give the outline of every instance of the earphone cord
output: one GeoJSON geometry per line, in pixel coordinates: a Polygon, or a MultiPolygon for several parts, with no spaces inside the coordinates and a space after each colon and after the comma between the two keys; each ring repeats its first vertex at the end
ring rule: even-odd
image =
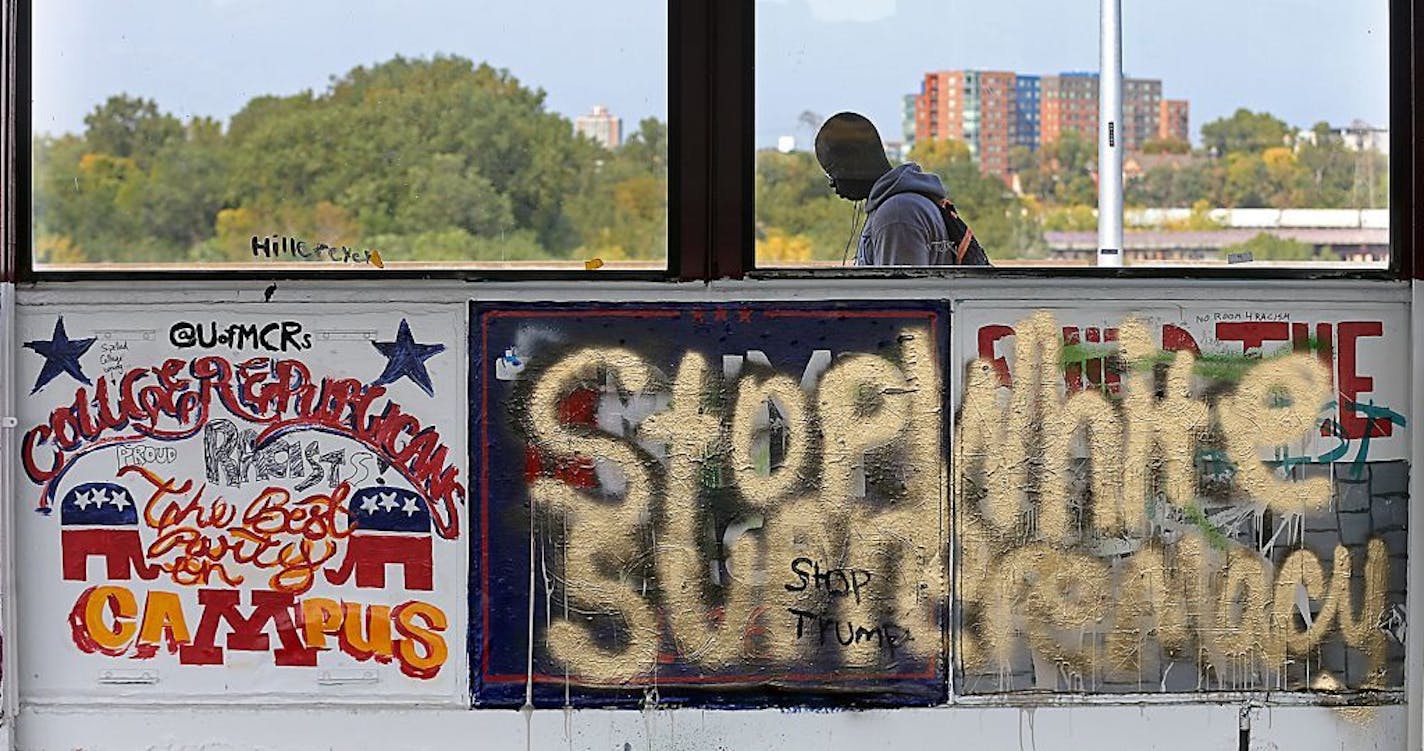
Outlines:
{"type": "Polygon", "coordinates": [[[847,265],[849,254],[849,249],[863,226],[860,221],[862,215],[861,210],[864,201],[855,201],[852,205],[851,231],[843,250],[842,266],[847,265]]]}

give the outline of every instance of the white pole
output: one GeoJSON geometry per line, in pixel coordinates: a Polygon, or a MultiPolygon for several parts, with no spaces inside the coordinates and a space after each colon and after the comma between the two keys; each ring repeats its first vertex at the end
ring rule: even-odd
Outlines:
{"type": "Polygon", "coordinates": [[[1101,18],[1100,42],[1098,168],[1098,246],[1097,265],[1101,267],[1119,267],[1123,265],[1123,187],[1122,183],[1123,155],[1121,28],[1121,0],[1100,0],[1101,18]]]}

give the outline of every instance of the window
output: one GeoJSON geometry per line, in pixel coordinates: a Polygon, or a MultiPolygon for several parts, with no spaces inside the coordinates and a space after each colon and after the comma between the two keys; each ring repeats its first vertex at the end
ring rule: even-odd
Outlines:
{"type": "Polygon", "coordinates": [[[97,0],[46,0],[29,3],[32,29],[32,258],[36,270],[253,268],[303,271],[466,268],[667,268],[669,184],[668,92],[668,5],[660,0],[612,0],[593,13],[572,0],[533,0],[516,4],[474,4],[452,0],[354,5],[327,0],[298,3],[240,0],[167,4],[161,14],[97,0]],[[547,19],[577,15],[579,23],[551,24],[547,19]]]}
{"type": "MultiPolygon", "coordinates": [[[[18,59],[17,117],[8,119],[22,146],[33,146],[33,157],[10,162],[11,196],[19,195],[25,207],[11,214],[23,276],[32,268],[51,279],[78,273],[140,272],[147,276],[202,270],[283,276],[339,267],[362,273],[372,270],[363,251],[379,250],[387,270],[413,269],[419,274],[486,275],[489,269],[633,267],[690,278],[737,276],[754,267],[839,265],[847,239],[848,206],[830,196],[814,163],[801,164],[816,130],[809,124],[842,107],[870,112],[882,134],[893,139],[891,158],[915,159],[916,132],[948,133],[979,176],[1009,173],[1003,188],[978,193],[952,186],[960,205],[981,235],[1001,237],[1011,227],[1010,241],[991,248],[998,265],[1082,265],[1049,249],[1047,231],[1091,233],[1095,171],[1097,18],[1095,10],[1041,3],[1013,4],[982,25],[1015,30],[1012,34],[971,33],[947,61],[941,40],[915,41],[945,9],[925,0],[836,4],[827,0],[742,0],[738,2],[628,0],[573,36],[551,36],[544,23],[531,35],[517,21],[502,25],[501,38],[474,51],[459,45],[492,24],[469,24],[461,6],[441,11],[426,3],[404,10],[423,34],[392,35],[363,7],[361,20],[349,12],[271,8],[264,21],[239,23],[240,9],[266,0],[213,0],[211,9],[186,8],[143,30],[120,11],[81,13],[81,0],[3,0],[19,11],[22,33],[33,39],[33,54],[18,59]],[[541,111],[573,128],[578,116],[606,113],[621,119],[620,134],[626,141],[644,113],[668,128],[653,169],[666,172],[657,191],[648,180],[624,186],[622,204],[608,200],[609,160],[578,164],[580,180],[556,211],[512,210],[514,227],[492,239],[489,232],[447,232],[421,224],[418,244],[410,240],[412,212],[399,213],[399,191],[357,191],[361,150],[340,150],[347,163],[326,161],[338,131],[295,130],[312,160],[258,175],[277,187],[250,213],[239,190],[225,191],[218,205],[202,191],[169,190],[179,200],[160,200],[152,169],[95,154],[86,165],[91,191],[78,178],[85,151],[73,153],[85,134],[84,116],[120,93],[135,113],[158,123],[159,142],[177,119],[185,144],[215,133],[230,140],[234,118],[251,97],[273,105],[309,89],[313,107],[325,102],[344,76],[359,66],[369,72],[398,55],[415,64],[453,57],[500,66],[526,91],[542,92],[541,111]],[[618,63],[634,58],[636,75],[611,77],[623,92],[650,73],[658,78],[650,93],[626,108],[615,96],[588,96],[589,86],[576,87],[580,102],[567,104],[568,90],[527,61],[553,48],[577,52],[597,47],[585,56],[618,63]],[[191,30],[212,49],[242,48],[242,63],[213,74],[215,53],[185,56],[208,73],[199,96],[170,97],[135,84],[174,75],[170,65],[135,63],[145,40],[180,38],[191,30]],[[994,127],[1009,127],[1007,166],[981,164],[980,140],[991,136],[975,117],[986,107],[980,73],[1017,73],[1019,91],[994,127]],[[347,259],[340,244],[344,205],[329,199],[318,222],[316,208],[280,211],[279,199],[337,192],[352,196],[377,194],[381,205],[358,213],[359,229],[347,259]],[[858,66],[845,45],[868,43],[893,30],[907,54],[921,55],[907,81],[888,79],[885,66],[858,66]],[[788,145],[783,173],[808,182],[781,186],[767,174],[766,144],[788,145]],[[950,99],[924,111],[897,112],[903,99],[943,91],[950,99]],[[798,249],[782,260],[754,250],[776,235],[798,249]],[[342,49],[368,52],[291,57],[334,37],[342,49]],[[179,231],[145,232],[156,220],[186,214],[179,231]],[[595,222],[579,225],[565,207],[594,206],[595,222]],[[277,70],[304,77],[296,83],[264,85],[277,70]],[[131,82],[75,94],[83,81],[131,82]],[[221,18],[213,24],[181,24],[199,12],[221,18]],[[218,243],[218,213],[228,209],[223,227],[233,244],[218,243]],[[834,46],[807,30],[835,28],[834,46]],[[773,194],[797,196],[803,203],[766,203],[773,194]],[[75,198],[83,198],[100,211],[74,211],[75,198]],[[1044,145],[1077,140],[1071,154],[1044,145]],[[396,245],[363,247],[368,234],[396,245]],[[545,221],[543,231],[519,224],[536,216],[545,221]],[[69,171],[70,194],[63,195],[61,166],[69,171]],[[202,104],[222,95],[232,100],[225,106],[202,104]],[[70,107],[67,127],[53,112],[70,107]],[[451,237],[463,251],[446,253],[451,237]],[[26,104],[35,90],[34,119],[26,104]],[[311,72],[319,60],[331,71],[311,72]],[[874,109],[884,99],[889,116],[874,109]],[[641,231],[660,222],[661,233],[641,231]],[[636,240],[654,234],[654,244],[636,240]]],[[[1127,73],[1149,81],[1136,115],[1123,121],[1124,138],[1142,146],[1125,160],[1130,233],[1174,232],[1184,224],[1230,225],[1244,252],[1196,251],[1202,265],[1223,265],[1234,255],[1251,263],[1230,266],[1232,274],[1282,264],[1319,266],[1332,252],[1350,261],[1322,264],[1342,272],[1380,268],[1405,219],[1411,188],[1389,172],[1413,168],[1410,114],[1388,106],[1409,93],[1415,64],[1408,54],[1388,55],[1386,39],[1406,50],[1413,5],[1403,0],[1373,0],[1340,13],[1339,40],[1361,54],[1321,56],[1306,67],[1261,59],[1259,40],[1242,40],[1243,29],[1268,29],[1271,39],[1306,40],[1304,0],[1243,13],[1205,13],[1183,22],[1180,9],[1165,10],[1127,0],[1124,42],[1127,73]],[[1308,158],[1326,166],[1325,197],[1361,204],[1318,214],[1272,209],[1270,202],[1291,192],[1227,200],[1222,194],[1232,158],[1204,143],[1202,126],[1236,115],[1195,92],[1214,86],[1285,124],[1298,165],[1308,158]],[[1318,107],[1349,109],[1360,117],[1329,114],[1320,122],[1270,102],[1313,89],[1318,107]],[[1235,210],[1266,209],[1282,220],[1357,222],[1357,227],[1292,228],[1251,224],[1262,216],[1235,210]],[[1147,199],[1180,201],[1195,195],[1190,205],[1148,205],[1147,199]],[[1277,244],[1284,230],[1313,241],[1277,244]],[[1341,78],[1367,83],[1340,95],[1341,78]],[[1308,244],[1308,260],[1261,260],[1298,254],[1308,244]],[[1210,33],[1188,33],[1204,19],[1212,19],[1210,33]],[[1324,65],[1336,65],[1342,72],[1311,78],[1324,65]],[[1203,49],[1213,54],[1193,71],[1182,60],[1202,60],[1203,49]],[[1328,233],[1333,243],[1313,243],[1328,233]],[[1282,23],[1262,24],[1263,14],[1282,23]],[[1393,129],[1397,148],[1388,152],[1393,129]]],[[[194,182],[213,177],[212,163],[195,156],[159,179],[194,182]]],[[[415,171],[409,155],[383,150],[369,172],[385,175],[415,171]]],[[[1265,149],[1259,163],[1237,156],[1236,187],[1264,173],[1265,149]]],[[[499,229],[505,209],[496,201],[479,203],[499,229]]],[[[422,184],[429,187],[453,172],[447,159],[422,184]]],[[[526,17],[551,14],[556,0],[542,0],[526,17]]],[[[1391,259],[1391,274],[1412,268],[1413,258],[1391,259]]],[[[373,117],[395,105],[384,99],[363,114],[373,117]]],[[[1277,173],[1291,160],[1272,152],[1277,173]]],[[[427,204],[421,210],[440,217],[439,205],[427,204]]],[[[281,130],[256,116],[263,130],[281,130]]]]}
{"type": "MultiPolygon", "coordinates": [[[[927,21],[947,12],[929,0],[848,4],[819,0],[760,0],[756,1],[757,266],[837,266],[854,263],[865,216],[827,188],[811,147],[815,134],[804,114],[864,113],[882,135],[903,132],[894,105],[923,81],[964,80],[966,100],[963,110],[915,131],[907,157],[939,177],[997,265],[1091,266],[1097,256],[1098,8],[1039,2],[978,7],[975,23],[986,29],[1013,29],[1012,33],[962,35],[952,50],[939,43],[942,26],[927,21]],[[1043,101],[1009,96],[1006,115],[988,110],[1002,74],[1042,77],[1043,101]],[[877,65],[834,45],[789,44],[787,40],[827,38],[833,32],[877,50],[877,65]],[[796,150],[767,152],[766,134],[790,131],[794,124],[796,150]],[[1001,138],[1019,146],[1005,160],[1001,138]],[[1042,130],[1012,135],[1037,119],[1042,130]]],[[[1383,269],[1389,265],[1390,231],[1390,9],[1388,0],[1350,4],[1331,14],[1332,55],[1301,41],[1318,37],[1319,3],[1307,0],[1241,6],[1228,0],[1173,6],[1123,2],[1123,121],[1117,125],[1124,144],[1125,257],[1128,265],[1308,266],[1347,269],[1383,269]]]]}

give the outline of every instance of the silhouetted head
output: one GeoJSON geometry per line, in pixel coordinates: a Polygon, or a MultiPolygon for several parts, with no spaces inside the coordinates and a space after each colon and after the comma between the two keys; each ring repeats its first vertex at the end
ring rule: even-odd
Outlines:
{"type": "Polygon", "coordinates": [[[851,112],[842,112],[831,117],[822,126],[815,139],[815,151],[817,159],[831,181],[831,186],[838,196],[850,200],[863,200],[867,198],[874,183],[891,169],[880,136],[872,123],[864,116],[851,112]]]}

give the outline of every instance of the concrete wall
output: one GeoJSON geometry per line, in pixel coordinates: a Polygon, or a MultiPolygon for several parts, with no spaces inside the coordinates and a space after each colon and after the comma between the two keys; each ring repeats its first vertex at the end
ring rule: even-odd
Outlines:
{"type": "Polygon", "coordinates": [[[261,285],[57,285],[18,291],[12,532],[16,585],[7,593],[6,691],[21,713],[8,727],[23,748],[229,748],[394,747],[759,748],[965,742],[997,747],[1249,748],[1404,748],[1412,710],[1405,707],[1408,574],[1419,554],[1408,514],[1414,394],[1409,286],[1360,283],[1030,283],[900,280],[889,282],[752,282],[705,285],[280,285],[267,302],[261,285]]]}

